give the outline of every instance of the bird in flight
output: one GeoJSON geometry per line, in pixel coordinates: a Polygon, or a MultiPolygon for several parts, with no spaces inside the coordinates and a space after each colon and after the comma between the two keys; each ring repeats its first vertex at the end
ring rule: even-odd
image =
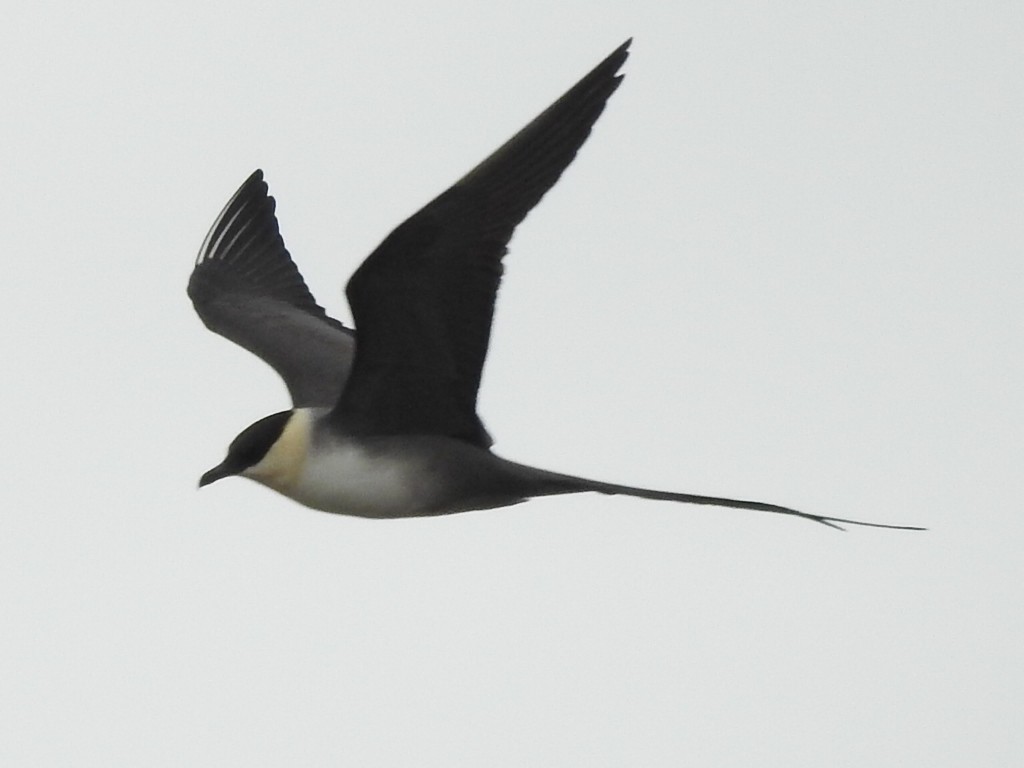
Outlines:
{"type": "Polygon", "coordinates": [[[371,519],[429,516],[508,506],[539,496],[590,492],[781,513],[837,527],[846,524],[909,528],[816,515],[769,503],[645,489],[575,477],[508,461],[491,452],[492,441],[477,413],[477,396],[488,345],[503,256],[515,229],[571,163],[623,77],[620,73],[631,41],[626,41],[525,127],[470,172],[393,230],[352,275],[346,290],[355,330],[330,317],[312,296],[284,244],[262,171],[256,170],[233,195],[214,222],[199,251],[187,291],[204,325],[263,359],[285,380],[294,407],[256,421],[234,438],[223,461],[201,476],[200,487],[233,475],[252,479],[310,508],[371,519]]]}

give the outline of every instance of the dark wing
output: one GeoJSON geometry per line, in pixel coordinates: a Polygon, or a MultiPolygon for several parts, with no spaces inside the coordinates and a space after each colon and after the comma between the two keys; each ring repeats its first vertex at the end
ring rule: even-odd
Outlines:
{"type": "Polygon", "coordinates": [[[252,352],[273,367],[284,380],[296,407],[333,405],[338,398],[350,370],[354,348],[353,332],[331,317],[315,301],[285,247],[276,219],[274,198],[270,196],[261,170],[257,170],[243,183],[218,216],[201,246],[187,290],[197,312],[208,328],[252,352]]]}
{"type": "Polygon", "coordinates": [[[472,171],[392,232],[355,272],[346,289],[359,337],[352,375],[332,416],[339,428],[354,434],[432,434],[452,436],[487,448],[491,442],[476,413],[477,394],[488,345],[496,293],[502,273],[501,261],[515,228],[556,181],[575,156],[623,76],[616,74],[628,56],[628,40],[539,116],[472,171]]]}

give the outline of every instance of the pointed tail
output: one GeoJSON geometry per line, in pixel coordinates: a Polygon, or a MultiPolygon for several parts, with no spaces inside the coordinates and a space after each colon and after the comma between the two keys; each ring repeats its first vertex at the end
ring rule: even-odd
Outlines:
{"type": "Polygon", "coordinates": [[[789,515],[807,519],[843,531],[843,525],[851,525],[901,530],[928,530],[922,527],[869,522],[814,514],[779,505],[764,502],[664,491],[614,484],[551,472],[508,462],[521,471],[530,484],[529,496],[555,495],[590,491],[610,495],[624,495],[648,499],[743,509],[789,515]]]}

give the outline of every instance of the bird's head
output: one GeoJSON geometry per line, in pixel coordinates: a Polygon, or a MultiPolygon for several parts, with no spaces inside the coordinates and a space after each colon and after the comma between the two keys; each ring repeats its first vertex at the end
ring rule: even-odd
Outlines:
{"type": "MultiPolygon", "coordinates": [[[[202,475],[199,482],[199,488],[226,477],[241,475],[274,487],[301,466],[302,456],[296,455],[295,449],[300,441],[287,438],[296,436],[296,411],[288,410],[265,417],[247,427],[231,443],[223,461],[202,475]]],[[[306,443],[301,440],[303,450],[306,443]]]]}

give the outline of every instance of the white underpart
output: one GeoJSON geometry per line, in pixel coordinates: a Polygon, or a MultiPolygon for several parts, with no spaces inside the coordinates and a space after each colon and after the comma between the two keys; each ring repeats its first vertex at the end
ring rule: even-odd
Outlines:
{"type": "Polygon", "coordinates": [[[368,517],[387,517],[415,513],[430,494],[424,483],[429,482],[415,461],[410,462],[387,452],[374,452],[343,440],[312,444],[313,421],[323,409],[297,409],[277,441],[259,463],[244,471],[243,475],[307,506],[329,512],[368,517]]]}
{"type": "Polygon", "coordinates": [[[308,506],[326,511],[368,517],[387,517],[414,513],[425,500],[425,495],[420,487],[423,477],[410,463],[390,454],[371,453],[351,443],[331,445],[331,450],[312,453],[308,458],[300,481],[289,496],[308,506]]]}

